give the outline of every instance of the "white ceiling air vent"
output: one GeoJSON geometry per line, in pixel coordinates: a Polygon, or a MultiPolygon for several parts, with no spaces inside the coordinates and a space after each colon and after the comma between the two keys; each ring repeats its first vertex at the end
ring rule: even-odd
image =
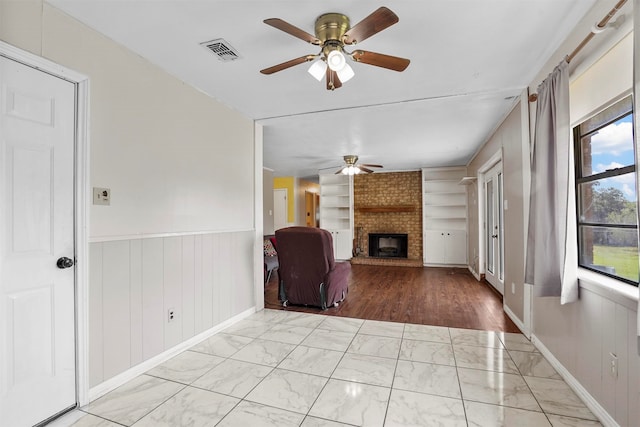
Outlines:
{"type": "Polygon", "coordinates": [[[217,55],[219,60],[224,61],[232,61],[241,58],[237,50],[230,45],[226,40],[222,39],[217,39],[201,43],[201,45],[217,55]]]}

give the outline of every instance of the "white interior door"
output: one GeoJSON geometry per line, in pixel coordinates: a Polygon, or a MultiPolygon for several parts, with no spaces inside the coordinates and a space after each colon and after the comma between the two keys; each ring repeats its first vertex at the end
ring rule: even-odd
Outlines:
{"type": "Polygon", "coordinates": [[[287,218],[287,189],[273,189],[274,199],[274,230],[277,230],[281,228],[287,227],[288,223],[287,218]]]}
{"type": "Polygon", "coordinates": [[[0,424],[10,426],[31,426],[76,405],[76,380],[74,319],[75,311],[74,274],[74,168],[75,88],[73,84],[8,59],[0,57],[0,368],[0,424]]]}
{"type": "Polygon", "coordinates": [[[485,276],[488,282],[502,294],[504,294],[504,251],[503,188],[502,164],[498,163],[489,170],[485,175],[484,187],[485,189],[485,204],[486,210],[485,215],[486,225],[485,232],[486,254],[486,263],[485,276]]]}

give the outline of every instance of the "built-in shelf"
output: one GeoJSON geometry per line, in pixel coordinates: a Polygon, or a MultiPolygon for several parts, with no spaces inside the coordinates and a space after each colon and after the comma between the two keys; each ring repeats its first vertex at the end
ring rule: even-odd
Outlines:
{"type": "Polygon", "coordinates": [[[466,167],[453,167],[449,168],[422,168],[423,222],[423,261],[425,265],[465,265],[467,256],[466,230],[467,226],[467,189],[463,185],[470,185],[477,181],[475,177],[466,176],[466,167]]]}
{"type": "Polygon", "coordinates": [[[476,182],[478,178],[470,176],[465,176],[460,180],[459,185],[470,185],[476,182]]]}
{"type": "Polygon", "coordinates": [[[351,258],[352,253],[353,239],[352,235],[353,223],[352,180],[350,176],[341,174],[322,174],[319,176],[320,190],[320,226],[325,229],[331,232],[334,248],[334,255],[336,259],[346,260],[351,258]]]}
{"type": "Polygon", "coordinates": [[[395,205],[393,206],[372,206],[358,207],[357,210],[364,213],[387,213],[408,212],[412,212],[416,210],[415,206],[411,205],[395,205]]]}

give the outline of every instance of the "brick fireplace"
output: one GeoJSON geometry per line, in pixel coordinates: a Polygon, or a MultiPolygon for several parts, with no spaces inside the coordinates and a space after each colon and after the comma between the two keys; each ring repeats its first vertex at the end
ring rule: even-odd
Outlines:
{"type": "Polygon", "coordinates": [[[400,172],[363,174],[354,176],[354,237],[356,246],[359,250],[358,255],[351,260],[355,264],[422,266],[422,192],[421,171],[414,172],[400,172]],[[370,256],[369,234],[388,235],[406,235],[406,253],[405,257],[390,256],[377,252],[377,256],[370,256]]]}

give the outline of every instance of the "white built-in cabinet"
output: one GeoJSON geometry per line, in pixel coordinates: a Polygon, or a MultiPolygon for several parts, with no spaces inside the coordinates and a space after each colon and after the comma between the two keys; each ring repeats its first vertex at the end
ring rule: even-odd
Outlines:
{"type": "Polygon", "coordinates": [[[466,167],[448,167],[446,168],[422,168],[422,177],[423,223],[423,261],[425,265],[467,265],[467,204],[466,185],[460,185],[461,179],[465,177],[466,167]]]}
{"type": "Polygon", "coordinates": [[[319,174],[320,192],[320,227],[329,231],[332,233],[334,248],[334,257],[339,260],[347,260],[352,257],[353,235],[353,177],[341,174],[319,174]]]}

